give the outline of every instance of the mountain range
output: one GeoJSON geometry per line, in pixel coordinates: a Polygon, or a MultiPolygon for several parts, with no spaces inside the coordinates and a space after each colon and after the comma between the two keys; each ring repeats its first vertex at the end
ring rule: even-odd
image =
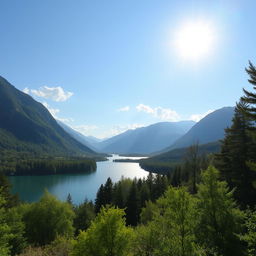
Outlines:
{"type": "Polygon", "coordinates": [[[193,121],[167,122],[162,122],[139,128],[133,130],[129,130],[123,133],[102,141],[91,136],[85,136],[59,121],[56,121],[45,107],[30,96],[18,90],[5,79],[0,76],[0,149],[44,153],[58,155],[75,155],[96,156],[97,152],[127,154],[158,154],[170,151],[174,149],[187,147],[194,143],[204,144],[218,141],[224,137],[224,131],[231,123],[234,112],[234,107],[225,107],[217,110],[209,114],[197,123],[193,121]]]}
{"type": "Polygon", "coordinates": [[[218,141],[224,138],[225,128],[230,127],[232,122],[232,120],[234,113],[234,107],[224,107],[209,114],[202,119],[197,123],[183,136],[176,140],[173,144],[166,148],[161,151],[166,152],[173,149],[180,148],[188,147],[194,143],[203,144],[218,141]]]}
{"type": "Polygon", "coordinates": [[[150,126],[138,128],[133,130],[129,130],[123,133],[110,138],[99,143],[95,145],[98,150],[105,153],[133,154],[149,154],[156,151],[160,150],[170,145],[179,138],[187,132],[195,123],[194,121],[183,121],[179,122],[162,122],[150,125],[150,126]]]}

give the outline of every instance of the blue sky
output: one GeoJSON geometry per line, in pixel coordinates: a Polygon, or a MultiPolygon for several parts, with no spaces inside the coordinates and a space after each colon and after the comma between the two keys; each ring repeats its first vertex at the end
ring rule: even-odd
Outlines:
{"type": "Polygon", "coordinates": [[[256,64],[256,37],[255,33],[256,21],[255,17],[256,1],[228,0],[219,1],[201,0],[187,1],[160,1],[152,0],[130,1],[110,0],[106,1],[66,0],[0,0],[0,74],[19,89],[24,90],[50,109],[55,116],[85,134],[101,137],[107,137],[128,129],[163,121],[174,121],[199,118],[210,111],[226,106],[233,106],[242,94],[242,87],[249,88],[244,68],[248,65],[248,59],[256,64]],[[176,33],[185,22],[193,22],[198,20],[212,25],[215,41],[208,56],[196,61],[187,60],[180,57],[173,43],[176,33]]]}

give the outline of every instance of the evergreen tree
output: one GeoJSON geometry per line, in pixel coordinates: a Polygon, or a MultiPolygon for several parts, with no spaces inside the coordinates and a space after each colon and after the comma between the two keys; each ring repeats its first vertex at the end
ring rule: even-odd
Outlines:
{"type": "Polygon", "coordinates": [[[110,177],[109,177],[106,182],[104,188],[105,200],[104,205],[111,204],[113,199],[113,183],[110,177]]]}
{"type": "Polygon", "coordinates": [[[96,213],[100,212],[101,207],[104,205],[105,205],[105,193],[104,186],[102,183],[101,185],[97,192],[95,202],[95,211],[96,213]]]}
{"type": "Polygon", "coordinates": [[[241,231],[243,218],[242,212],[237,208],[232,196],[232,192],[229,191],[226,181],[218,181],[219,175],[218,170],[211,166],[202,174],[202,183],[198,185],[198,189],[197,218],[199,221],[197,233],[198,239],[203,247],[207,248],[208,254],[206,255],[215,255],[214,252],[218,255],[233,256],[243,256],[244,249],[238,235],[241,231]]]}
{"type": "MultiPolygon", "coordinates": [[[[248,162],[255,158],[255,145],[252,140],[247,131],[251,128],[251,123],[246,116],[242,113],[238,107],[236,107],[234,116],[232,122],[232,127],[225,129],[225,137],[222,143],[221,152],[216,155],[217,162],[217,166],[221,172],[222,177],[226,180],[231,189],[236,188],[234,195],[239,202],[241,206],[249,205],[253,205],[255,202],[255,190],[252,185],[254,173],[249,169],[248,162]]],[[[238,104],[242,106],[243,102],[238,104]]]]}
{"type": "Polygon", "coordinates": [[[11,185],[7,178],[4,174],[0,173],[0,193],[4,199],[4,203],[5,201],[4,207],[9,208],[13,207],[18,205],[19,201],[18,196],[11,193],[11,185]]]}
{"type": "MultiPolygon", "coordinates": [[[[246,71],[249,76],[248,82],[253,85],[254,92],[249,92],[248,90],[244,89],[243,90],[245,95],[241,98],[241,102],[244,104],[239,104],[238,106],[241,112],[243,112],[253,123],[253,127],[250,128],[250,134],[255,144],[256,144],[256,126],[255,128],[256,120],[256,73],[256,69],[254,65],[250,62],[249,63],[249,67],[245,69],[247,70],[246,71]]],[[[256,171],[256,160],[255,158],[247,163],[250,168],[255,171],[256,171]]],[[[256,154],[256,150],[255,150],[251,153],[254,153],[254,157],[256,154]]],[[[256,201],[255,199],[254,204],[256,201]]]]}
{"type": "Polygon", "coordinates": [[[126,220],[128,225],[136,226],[139,221],[140,209],[140,200],[138,191],[137,187],[137,183],[136,180],[134,180],[131,187],[129,195],[127,199],[126,208],[126,220]]]}
{"type": "Polygon", "coordinates": [[[199,149],[199,144],[198,142],[189,147],[186,154],[186,166],[190,176],[191,180],[191,193],[194,194],[195,194],[197,190],[196,185],[199,172],[200,168],[199,149]]]}
{"type": "Polygon", "coordinates": [[[82,204],[79,205],[74,208],[75,215],[74,222],[75,234],[78,235],[81,230],[83,231],[87,230],[90,225],[92,220],[94,220],[95,216],[95,211],[93,203],[90,201],[85,200],[82,204]]]}

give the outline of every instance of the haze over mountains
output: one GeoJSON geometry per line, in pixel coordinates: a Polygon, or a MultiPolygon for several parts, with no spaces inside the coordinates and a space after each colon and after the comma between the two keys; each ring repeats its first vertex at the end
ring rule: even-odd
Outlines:
{"type": "Polygon", "coordinates": [[[76,154],[89,156],[96,155],[96,152],[76,140],[61,128],[45,107],[40,103],[36,101],[30,96],[18,90],[7,81],[7,80],[0,76],[0,149],[42,153],[62,155],[76,155],[76,154]]]}
{"type": "MultiPolygon", "coordinates": [[[[224,137],[225,129],[231,125],[232,120],[234,113],[234,107],[224,107],[207,115],[197,123],[192,121],[170,122],[163,122],[154,124],[146,127],[138,128],[134,130],[130,130],[101,142],[95,142],[91,144],[87,141],[87,137],[84,136],[83,141],[87,145],[91,145],[96,150],[107,153],[132,154],[160,154],[163,152],[167,152],[174,149],[188,147],[193,144],[198,142],[200,145],[219,141],[224,137]]],[[[75,138],[80,140],[80,136],[75,138]]]]}
{"type": "Polygon", "coordinates": [[[96,152],[126,154],[151,154],[157,152],[167,152],[174,149],[187,147],[196,142],[200,144],[204,144],[218,141],[224,137],[224,129],[231,125],[231,121],[234,113],[234,107],[225,107],[211,113],[196,123],[192,121],[168,122],[161,122],[133,130],[129,130],[123,133],[108,139],[101,141],[91,136],[85,136],[66,125],[54,119],[46,108],[40,103],[36,101],[30,96],[18,90],[2,77],[0,77],[0,149],[36,152],[46,152],[50,154],[75,154],[96,155],[96,152]]]}
{"type": "Polygon", "coordinates": [[[188,147],[195,143],[204,144],[221,140],[223,137],[224,139],[225,129],[230,126],[231,126],[232,120],[234,113],[234,107],[224,107],[209,114],[202,119],[191,128],[185,135],[181,137],[177,140],[171,145],[169,147],[162,150],[164,152],[177,148],[181,148],[188,147]]]}
{"type": "Polygon", "coordinates": [[[132,153],[143,154],[148,154],[162,149],[170,145],[179,138],[187,132],[195,123],[194,121],[182,121],[180,122],[162,122],[158,123],[145,127],[138,128],[134,130],[129,130],[123,133],[108,139],[104,141],[97,144],[97,149],[102,152],[109,153],[115,153],[128,154],[132,153]]]}

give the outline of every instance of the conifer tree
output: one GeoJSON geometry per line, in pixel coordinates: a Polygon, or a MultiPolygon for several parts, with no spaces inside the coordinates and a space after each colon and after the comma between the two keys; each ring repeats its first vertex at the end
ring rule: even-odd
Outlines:
{"type": "Polygon", "coordinates": [[[212,166],[209,166],[207,170],[202,173],[202,183],[198,185],[198,193],[197,214],[197,218],[199,221],[197,235],[202,247],[207,248],[208,254],[206,255],[216,255],[235,256],[242,256],[244,251],[243,246],[238,236],[242,228],[243,214],[237,207],[232,197],[232,192],[230,192],[226,182],[217,180],[219,179],[219,171],[212,166]]]}
{"type": "Polygon", "coordinates": [[[139,220],[140,208],[139,202],[140,203],[136,180],[134,180],[131,187],[130,192],[127,199],[127,202],[126,207],[127,205],[126,212],[126,216],[127,224],[130,225],[136,226],[139,220]]]}
{"type": "MultiPolygon", "coordinates": [[[[239,201],[240,205],[244,206],[249,205],[253,205],[255,201],[254,197],[255,195],[255,190],[252,185],[254,173],[251,170],[248,165],[248,162],[255,158],[255,145],[252,140],[248,133],[251,127],[251,123],[248,119],[240,109],[239,107],[236,107],[234,116],[232,122],[232,127],[225,129],[225,137],[222,143],[221,152],[216,155],[217,162],[217,166],[221,172],[222,177],[226,180],[231,189],[236,188],[234,194],[235,198],[239,201]]],[[[242,101],[237,105],[241,106],[244,105],[242,101]]]]}

